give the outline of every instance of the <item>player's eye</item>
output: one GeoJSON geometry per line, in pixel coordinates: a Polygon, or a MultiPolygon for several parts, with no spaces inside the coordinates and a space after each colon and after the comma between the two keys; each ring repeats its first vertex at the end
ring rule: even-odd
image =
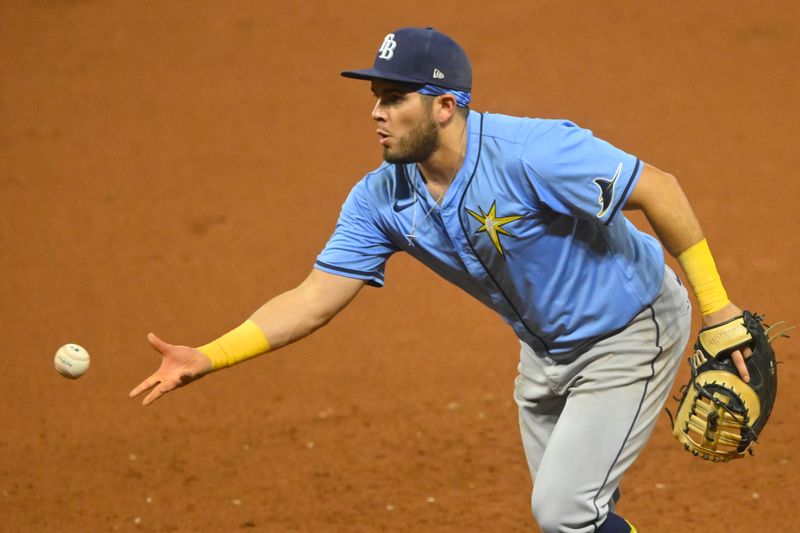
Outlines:
{"type": "Polygon", "coordinates": [[[382,102],[387,105],[392,105],[400,103],[404,100],[404,96],[400,93],[390,93],[382,97],[382,102]]]}

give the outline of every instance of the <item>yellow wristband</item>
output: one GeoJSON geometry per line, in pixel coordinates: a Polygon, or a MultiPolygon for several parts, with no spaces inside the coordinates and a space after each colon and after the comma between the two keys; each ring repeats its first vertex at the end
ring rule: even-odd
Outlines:
{"type": "Polygon", "coordinates": [[[708,315],[723,308],[730,302],[722,283],[708,245],[706,239],[703,239],[680,254],[677,258],[687,277],[689,282],[693,289],[703,315],[708,315]]]}
{"type": "Polygon", "coordinates": [[[212,364],[212,370],[228,367],[266,352],[270,351],[270,344],[261,328],[251,320],[247,320],[241,325],[217,339],[203,346],[196,348],[210,359],[212,364]]]}

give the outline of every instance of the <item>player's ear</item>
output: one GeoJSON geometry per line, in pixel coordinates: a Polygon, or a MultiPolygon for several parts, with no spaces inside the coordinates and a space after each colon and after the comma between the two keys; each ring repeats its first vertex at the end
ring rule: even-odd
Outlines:
{"type": "Polygon", "coordinates": [[[455,97],[451,94],[446,93],[437,97],[434,102],[434,115],[438,120],[439,123],[443,125],[449,121],[456,112],[457,106],[455,97]]]}

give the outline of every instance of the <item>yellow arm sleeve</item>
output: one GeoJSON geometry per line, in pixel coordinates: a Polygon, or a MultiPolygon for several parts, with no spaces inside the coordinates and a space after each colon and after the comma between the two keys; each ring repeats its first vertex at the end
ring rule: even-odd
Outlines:
{"type": "Polygon", "coordinates": [[[196,348],[211,360],[213,371],[233,365],[269,351],[270,344],[261,328],[251,320],[247,320],[241,325],[208,344],[196,348]]]}
{"type": "Polygon", "coordinates": [[[708,315],[723,308],[730,302],[722,283],[708,245],[706,239],[703,239],[678,255],[677,259],[684,271],[695,294],[703,315],[708,315]]]}

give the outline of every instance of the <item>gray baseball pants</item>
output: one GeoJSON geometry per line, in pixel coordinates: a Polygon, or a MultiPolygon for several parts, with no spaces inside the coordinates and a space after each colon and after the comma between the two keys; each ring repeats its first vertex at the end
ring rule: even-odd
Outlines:
{"type": "Polygon", "coordinates": [[[672,271],[667,268],[661,290],[655,301],[634,318],[624,330],[601,340],[576,357],[561,357],[556,361],[538,354],[523,342],[515,392],[523,445],[533,480],[532,511],[543,533],[595,533],[615,506],[612,497],[624,473],[643,450],[674,382],[690,332],[691,308],[686,291],[672,271]]]}

